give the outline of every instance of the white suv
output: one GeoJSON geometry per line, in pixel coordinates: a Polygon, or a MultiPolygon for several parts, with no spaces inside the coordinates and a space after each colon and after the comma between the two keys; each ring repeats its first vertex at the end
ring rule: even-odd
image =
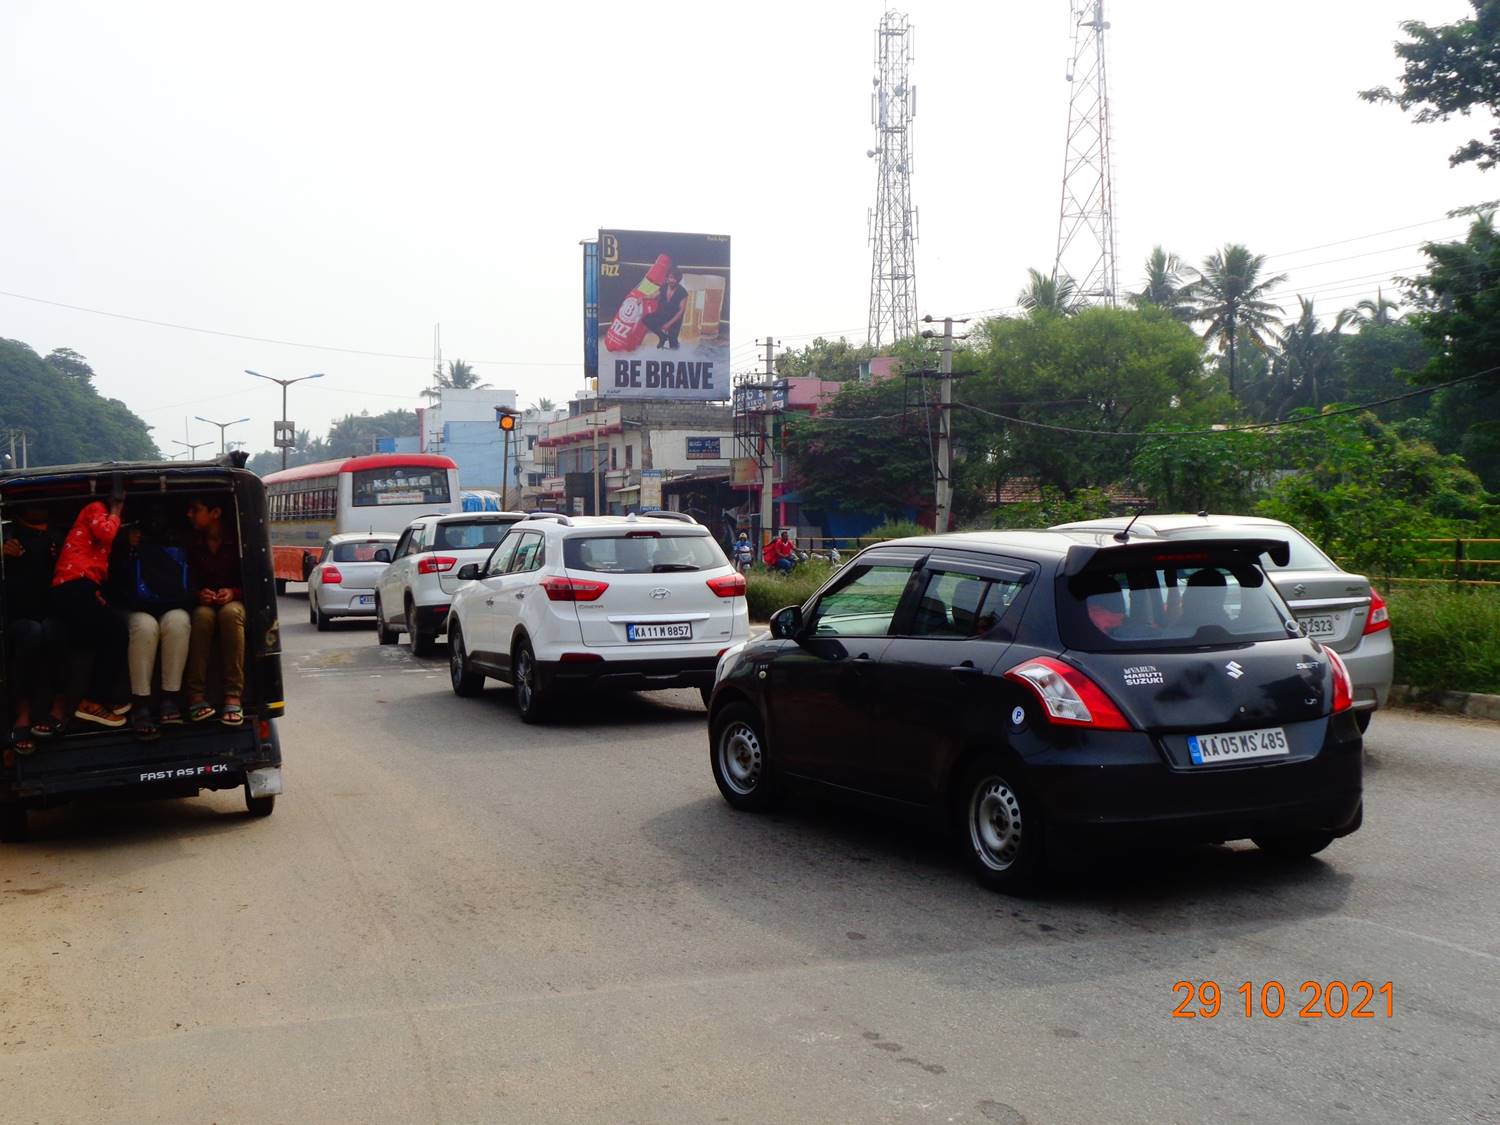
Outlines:
{"type": "Polygon", "coordinates": [[[527,517],[524,512],[469,512],[427,515],[414,520],[401,535],[391,556],[391,562],[378,579],[374,607],[378,642],[383,645],[395,644],[401,631],[409,633],[414,656],[430,655],[437,636],[445,631],[449,604],[461,584],[456,574],[464,564],[486,560],[511,525],[527,517]]]}
{"type": "Polygon", "coordinates": [[[561,689],[584,685],[635,690],[697,686],[707,701],[720,654],[749,637],[746,583],[705,528],[686,516],[602,517],[537,516],[515,524],[484,564],[463,567],[458,576],[467,580],[454,597],[448,617],[450,672],[454,692],[462,697],[478,694],[487,676],[515,684],[516,704],[523,720],[536,723],[561,689]]]}

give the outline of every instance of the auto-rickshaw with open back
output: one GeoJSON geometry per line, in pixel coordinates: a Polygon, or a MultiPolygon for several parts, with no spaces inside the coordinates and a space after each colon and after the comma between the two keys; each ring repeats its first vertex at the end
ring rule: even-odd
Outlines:
{"type": "MultiPolygon", "coordinates": [[[[8,522],[22,507],[45,507],[50,525],[65,530],[87,502],[123,497],[125,528],[145,518],[186,537],[185,508],[193,497],[222,501],[225,524],[239,545],[245,622],[244,722],[234,727],[211,721],[161,727],[159,738],[142,742],[128,729],[99,729],[72,722],[59,736],[38,742],[35,752],[23,755],[8,746],[0,750],[0,840],[15,842],[26,838],[29,810],[61,804],[80,797],[115,794],[149,799],[197,796],[201,791],[243,788],[250,815],[269,816],[282,789],[281,756],[277,720],[284,712],[280,638],[265,494],[260,478],[245,469],[245,454],[237,452],[211,461],[108,463],[43,467],[0,472],[0,525],[8,522]]],[[[8,660],[0,660],[0,717],[8,730],[13,712],[8,660]]],[[[0,643],[6,642],[4,621],[18,615],[7,610],[0,581],[0,643]]],[[[76,668],[61,668],[55,678],[60,687],[78,679],[76,668]]],[[[25,607],[19,616],[48,613],[47,606],[25,607]]],[[[216,666],[210,673],[210,699],[218,689],[216,666]]],[[[0,552],[0,579],[7,560],[0,552]]],[[[74,693],[66,701],[71,715],[74,693]]]]}

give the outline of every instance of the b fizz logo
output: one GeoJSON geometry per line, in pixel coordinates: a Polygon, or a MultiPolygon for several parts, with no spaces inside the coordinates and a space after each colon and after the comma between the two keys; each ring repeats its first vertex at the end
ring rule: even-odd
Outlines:
{"type": "Polygon", "coordinates": [[[619,262],[620,254],[618,240],[614,235],[606,234],[601,237],[600,254],[600,274],[604,277],[619,277],[619,262]]]}

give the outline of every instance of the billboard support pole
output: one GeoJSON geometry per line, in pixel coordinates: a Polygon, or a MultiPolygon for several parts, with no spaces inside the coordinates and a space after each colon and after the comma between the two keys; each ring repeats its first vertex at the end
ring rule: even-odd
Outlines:
{"type": "Polygon", "coordinates": [[[761,442],[761,486],[760,509],[761,533],[763,547],[774,538],[773,502],[775,453],[773,442],[773,420],[769,409],[772,404],[774,373],[774,339],[768,337],[764,342],[765,352],[765,371],[761,442]]]}
{"type": "Polygon", "coordinates": [[[597,396],[594,404],[593,429],[593,514],[597,516],[602,514],[601,507],[601,477],[599,431],[598,401],[597,396]]]}

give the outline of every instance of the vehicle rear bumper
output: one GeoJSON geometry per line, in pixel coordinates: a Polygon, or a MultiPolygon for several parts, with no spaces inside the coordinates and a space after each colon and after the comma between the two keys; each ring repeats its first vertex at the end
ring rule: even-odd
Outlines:
{"type": "Polygon", "coordinates": [[[1340,654],[1348,670],[1354,691],[1354,708],[1359,709],[1373,709],[1385,706],[1394,671],[1394,656],[1391,630],[1386,629],[1362,637],[1360,643],[1349,652],[1340,654]]]}
{"type": "Polygon", "coordinates": [[[1029,763],[1028,772],[1059,843],[1091,845],[1154,841],[1213,842],[1312,830],[1344,835],[1358,829],[1362,815],[1363,749],[1350,712],[1329,724],[1329,733],[1316,756],[1296,762],[1181,768],[1166,765],[1150,736],[1136,733],[1122,734],[1117,738],[1145,744],[1123,754],[1088,754],[1085,762],[1067,762],[1072,752],[1051,753],[1029,763]]]}
{"type": "Polygon", "coordinates": [[[414,609],[417,627],[426,633],[435,635],[446,632],[450,605],[447,601],[440,604],[415,605],[414,609]]]}
{"type": "Polygon", "coordinates": [[[353,589],[323,586],[319,588],[317,599],[317,608],[320,614],[329,617],[358,616],[373,616],[375,591],[371,589],[353,589]],[[367,604],[358,604],[361,597],[370,599],[367,604]]]}
{"type": "Polygon", "coordinates": [[[635,691],[691,687],[713,687],[718,659],[717,654],[705,657],[679,657],[656,659],[612,660],[584,663],[552,661],[538,661],[538,669],[544,683],[557,686],[592,685],[604,688],[635,691]]]}

